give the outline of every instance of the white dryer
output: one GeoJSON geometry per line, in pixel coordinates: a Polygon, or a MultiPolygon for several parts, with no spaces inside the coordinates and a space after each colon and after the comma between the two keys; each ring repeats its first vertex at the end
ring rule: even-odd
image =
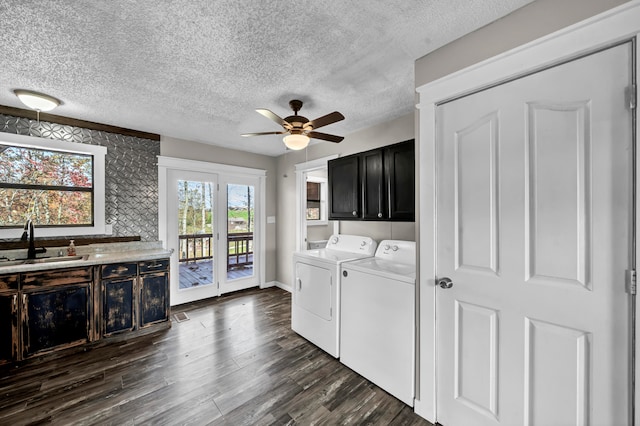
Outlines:
{"type": "Polygon", "coordinates": [[[415,242],[394,240],[383,240],[378,247],[375,257],[342,264],[341,301],[341,344],[340,361],[353,370],[379,386],[406,404],[413,406],[415,381],[415,305],[416,255],[415,242]]]}
{"type": "Polygon", "coordinates": [[[295,252],[293,256],[293,274],[294,278],[292,300],[292,329],[299,334],[336,358],[340,355],[339,339],[340,319],[340,265],[346,262],[371,257],[375,254],[377,244],[372,238],[352,235],[338,234],[330,237],[325,248],[295,252]]]}

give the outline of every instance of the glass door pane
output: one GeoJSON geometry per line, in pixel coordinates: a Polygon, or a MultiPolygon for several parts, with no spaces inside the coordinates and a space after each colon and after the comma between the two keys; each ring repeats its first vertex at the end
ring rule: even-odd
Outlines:
{"type": "Polygon", "coordinates": [[[179,288],[184,289],[202,286],[210,286],[214,284],[214,260],[213,233],[214,214],[213,195],[213,182],[208,182],[185,180],[177,180],[178,202],[179,271],[179,288]]]}
{"type": "Polygon", "coordinates": [[[255,189],[253,185],[233,184],[227,184],[227,281],[251,277],[255,276],[253,267],[254,255],[255,205],[255,189]]]}
{"type": "Polygon", "coordinates": [[[217,175],[213,174],[180,170],[170,170],[167,175],[167,247],[174,250],[171,259],[171,304],[176,305],[217,296],[218,290],[216,259],[217,247],[215,236],[217,231],[215,224],[218,216],[215,212],[216,202],[217,175]]]}

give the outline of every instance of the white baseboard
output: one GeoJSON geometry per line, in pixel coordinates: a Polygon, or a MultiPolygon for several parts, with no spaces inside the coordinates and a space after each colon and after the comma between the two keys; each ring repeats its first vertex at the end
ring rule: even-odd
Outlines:
{"type": "Polygon", "coordinates": [[[264,288],[268,287],[272,287],[274,286],[284,290],[290,293],[292,292],[292,286],[276,281],[271,281],[273,282],[266,283],[264,287],[264,288]]]}

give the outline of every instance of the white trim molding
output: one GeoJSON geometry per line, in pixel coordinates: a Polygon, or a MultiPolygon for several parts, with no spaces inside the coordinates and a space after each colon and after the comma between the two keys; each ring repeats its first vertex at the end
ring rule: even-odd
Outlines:
{"type": "MultiPolygon", "coordinates": [[[[419,277],[419,338],[418,381],[419,397],[415,401],[415,412],[433,423],[437,422],[436,355],[436,290],[436,170],[438,166],[435,155],[436,107],[441,102],[524,75],[635,37],[640,33],[640,0],[633,0],[620,6],[484,61],[417,88],[419,94],[417,131],[419,146],[420,182],[419,212],[420,234],[419,277]]],[[[639,383],[640,360],[637,356],[635,382],[639,383]]],[[[640,408],[640,392],[636,392],[635,406],[640,408]]],[[[636,328],[640,317],[640,309],[636,306],[636,328]]],[[[640,424],[640,410],[636,410],[636,423],[640,424]]],[[[640,265],[640,254],[636,252],[636,265],[640,265]]],[[[640,354],[640,339],[636,344],[636,353],[640,354]]],[[[640,177],[637,177],[636,188],[640,188],[640,177]]],[[[636,123],[640,117],[636,108],[636,123]]],[[[636,219],[640,224],[640,211],[636,219]]],[[[636,50],[636,62],[640,56],[636,50]]],[[[640,68],[637,62],[636,70],[640,68]]]]}
{"type": "Polygon", "coordinates": [[[258,181],[256,190],[259,198],[255,208],[256,216],[256,231],[254,240],[257,245],[258,254],[255,258],[254,270],[258,281],[257,285],[261,288],[267,287],[266,279],[266,170],[220,164],[162,156],[158,156],[158,200],[159,208],[158,213],[159,237],[163,242],[163,246],[167,248],[168,225],[169,213],[168,215],[169,202],[167,191],[168,173],[172,170],[207,173],[218,176],[218,183],[231,179],[247,179],[253,182],[258,181]]]}
{"type": "MultiPolygon", "coordinates": [[[[70,227],[57,227],[53,228],[41,227],[37,228],[36,235],[40,237],[65,237],[79,235],[95,235],[106,234],[105,211],[105,187],[106,183],[105,172],[105,159],[107,152],[107,147],[61,140],[6,133],[0,133],[0,145],[7,145],[80,154],[93,156],[93,226],[70,227]]],[[[12,228],[0,230],[0,238],[19,238],[23,231],[22,227],[18,229],[12,228]]]]}
{"type": "MultiPolygon", "coordinates": [[[[326,168],[328,161],[339,157],[336,154],[301,163],[295,164],[296,182],[296,242],[295,246],[297,251],[306,250],[305,239],[306,237],[306,200],[305,196],[306,192],[306,187],[305,174],[311,171],[326,168]]],[[[334,220],[334,228],[333,233],[337,233],[338,222],[334,220]]],[[[328,224],[328,220],[327,222],[323,224],[328,224]]]]}

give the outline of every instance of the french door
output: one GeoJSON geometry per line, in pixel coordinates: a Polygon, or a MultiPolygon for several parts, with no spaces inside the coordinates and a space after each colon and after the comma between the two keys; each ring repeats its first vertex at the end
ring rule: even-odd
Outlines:
{"type": "Polygon", "coordinates": [[[159,157],[159,186],[166,189],[160,193],[160,236],[165,242],[167,248],[173,250],[171,258],[171,305],[177,305],[257,286],[264,282],[264,274],[262,266],[264,249],[263,231],[265,220],[262,195],[265,184],[263,171],[194,161],[159,157]]]}
{"type": "Polygon", "coordinates": [[[214,174],[180,170],[169,170],[167,176],[167,198],[169,202],[167,208],[167,247],[174,250],[171,260],[172,279],[171,284],[171,301],[172,305],[190,302],[219,295],[217,275],[218,262],[213,262],[218,251],[217,237],[218,227],[216,219],[219,214],[217,195],[218,176],[214,174]]]}
{"type": "Polygon", "coordinates": [[[259,237],[255,227],[259,225],[256,215],[258,211],[256,207],[256,187],[258,183],[255,178],[229,177],[222,176],[220,183],[219,200],[222,207],[219,217],[219,240],[221,247],[219,251],[218,263],[221,267],[220,293],[225,293],[258,286],[259,282],[255,263],[256,249],[259,245],[259,237]]]}

